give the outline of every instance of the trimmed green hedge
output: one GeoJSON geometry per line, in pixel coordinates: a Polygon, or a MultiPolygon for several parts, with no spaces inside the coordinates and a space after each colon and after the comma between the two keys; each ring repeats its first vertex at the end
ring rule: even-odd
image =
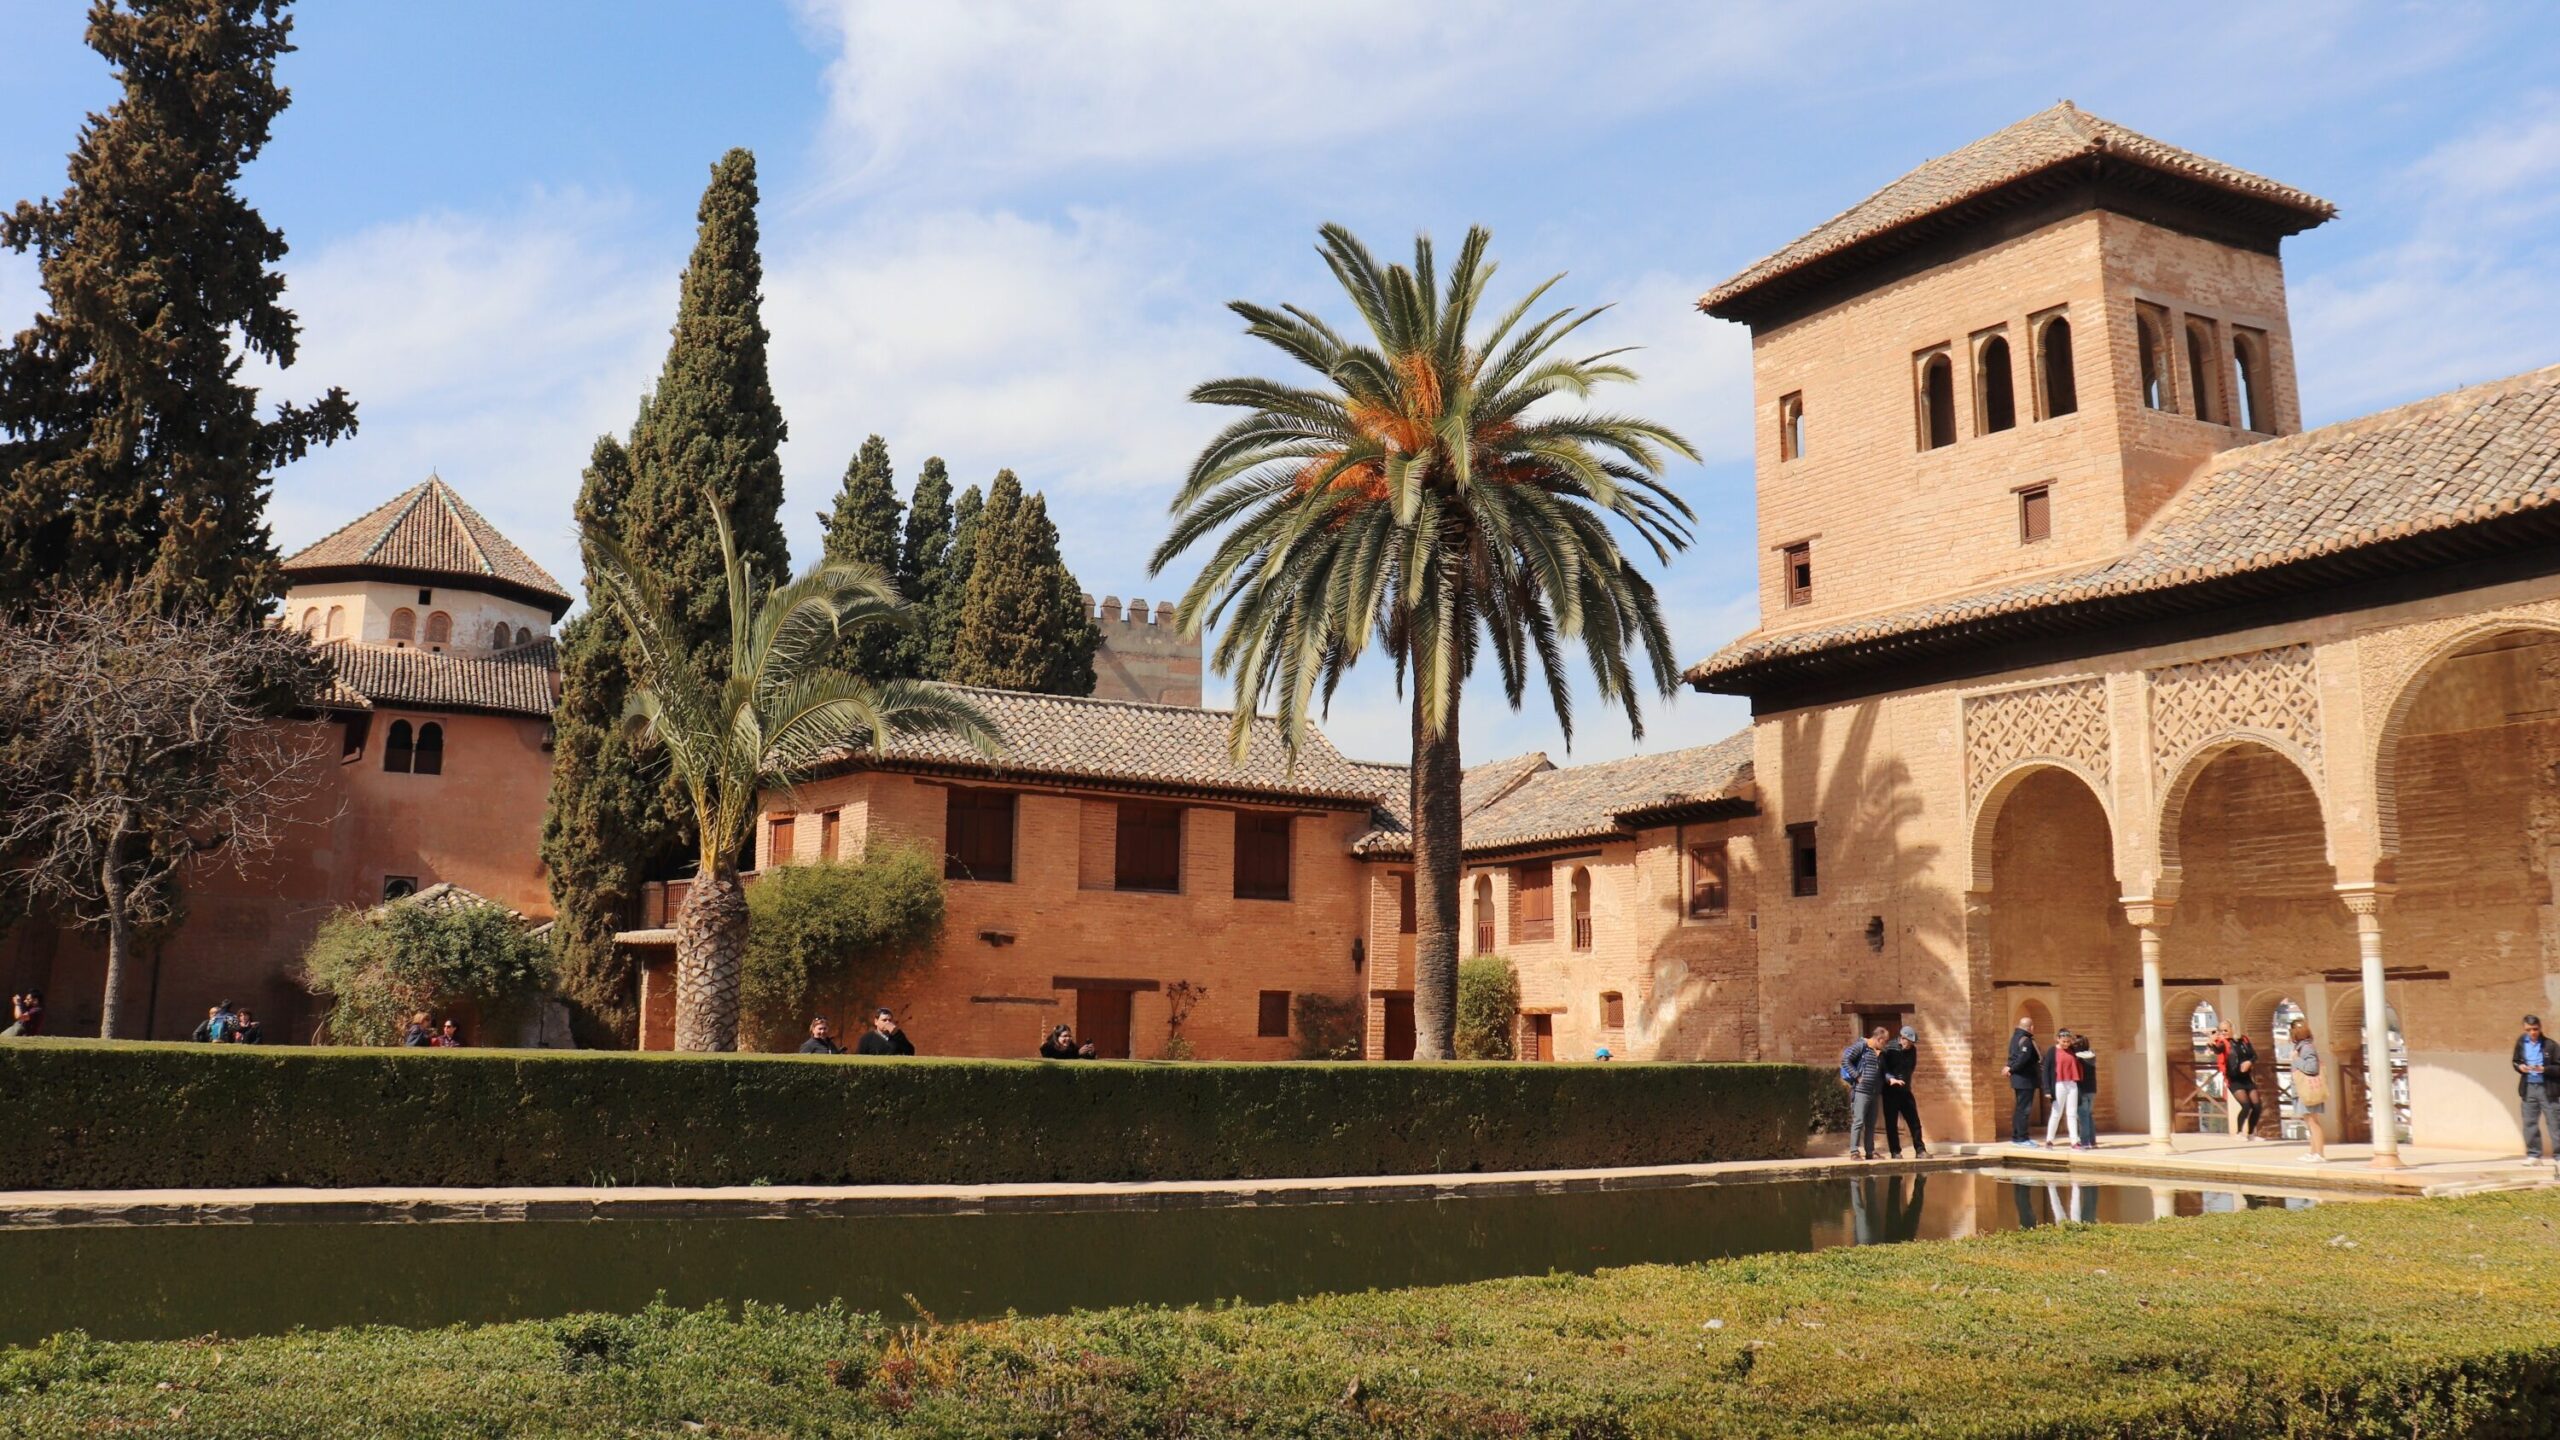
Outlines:
{"type": "Polygon", "coordinates": [[[0,1189],[109,1189],[142,1187],[1065,1182],[1214,1179],[1634,1166],[1800,1155],[1808,1106],[1798,1067],[1773,1065],[1201,1064],[849,1059],[482,1050],[369,1050],[32,1040],[0,1043],[0,1189]]]}
{"type": "Polygon", "coordinates": [[[1959,1440],[2550,1436],[2560,1409],[2560,1335],[2551,1325],[2549,1265],[2560,1194],[2268,1210],[2142,1225],[2041,1229],[1989,1237],[1322,1298],[1269,1307],[1177,1311],[1130,1309],[952,1326],[836,1310],[673,1310],[424,1332],[362,1327],[237,1341],[98,1344],[74,1335],[0,1355],[0,1433],[46,1436],[145,1432],[183,1437],[773,1435],[992,1437],[1709,1437],[1932,1437],[1959,1440]]]}

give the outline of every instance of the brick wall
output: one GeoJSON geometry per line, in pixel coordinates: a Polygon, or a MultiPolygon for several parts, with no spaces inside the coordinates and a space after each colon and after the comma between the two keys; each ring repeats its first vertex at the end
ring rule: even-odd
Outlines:
{"type": "Polygon", "coordinates": [[[1097,606],[1089,595],[1085,600],[1101,633],[1101,645],[1095,657],[1096,685],[1094,698],[1197,707],[1202,703],[1203,639],[1184,636],[1175,622],[1173,604],[1132,598],[1124,611],[1119,598],[1106,596],[1097,606]]]}

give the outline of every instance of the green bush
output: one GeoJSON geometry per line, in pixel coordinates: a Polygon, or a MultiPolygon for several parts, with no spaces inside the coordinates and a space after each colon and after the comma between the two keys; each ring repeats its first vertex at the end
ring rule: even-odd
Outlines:
{"type": "Polygon", "coordinates": [[[506,1034],[529,1013],[549,987],[554,965],[550,945],[529,931],[520,917],[493,904],[425,904],[396,902],[367,910],[341,909],[325,919],[303,959],[303,979],[308,990],[333,1001],[326,1023],[327,1038],[341,1044],[386,1045],[398,1042],[406,1018],[417,1011],[438,1012],[466,1002],[477,1010],[485,1034],[506,1034]]]}
{"type": "Polygon", "coordinates": [[[1804,1068],[1804,1081],[1808,1096],[1808,1133],[1847,1133],[1851,1128],[1850,1091],[1840,1079],[1836,1067],[1813,1066],[1804,1068]]]}
{"type": "Polygon", "coordinates": [[[2560,1196],[2537,1194],[2261,1211],[2142,1225],[2051,1228],[1986,1237],[1324,1297],[1253,1308],[1118,1309],[950,1326],[825,1308],[676,1309],[420,1332],[356,1327],[241,1340],[57,1345],[14,1373],[31,1377],[0,1409],[0,1430],[35,1436],[145,1433],[172,1437],[777,1435],[989,1437],[1525,1437],[1816,1440],[2196,1440],[2550,1436],[2560,1405],[2560,1335],[2553,1334],[2547,1265],[2560,1196]]]}
{"type": "Polygon", "coordinates": [[[1331,996],[1311,991],[1300,991],[1292,999],[1292,1014],[1299,1058],[1310,1060],[1359,1060],[1364,1055],[1365,1006],[1357,999],[1331,996]]]}
{"type": "Polygon", "coordinates": [[[743,1017],[749,1048],[795,1049],[823,995],[845,1003],[831,1007],[848,1011],[875,1001],[881,987],[929,950],[945,919],[945,897],[941,863],[914,846],[886,847],[859,862],[780,866],[764,871],[747,891],[751,928],[743,976],[743,1017]]]}
{"type": "Polygon", "coordinates": [[[476,1050],[342,1050],[38,1039],[0,1043],[0,1190],[141,1187],[827,1183],[964,1183],[1159,1180],[1630,1166],[1799,1155],[1807,1103],[1796,1066],[1648,1064],[1600,1066],[985,1061],[476,1050]]]}
{"type": "Polygon", "coordinates": [[[1495,955],[1467,957],[1460,962],[1457,979],[1454,1049],[1461,1060],[1509,1060],[1514,1058],[1513,1035],[1519,1012],[1519,989],[1515,971],[1507,958],[1495,955]]]}

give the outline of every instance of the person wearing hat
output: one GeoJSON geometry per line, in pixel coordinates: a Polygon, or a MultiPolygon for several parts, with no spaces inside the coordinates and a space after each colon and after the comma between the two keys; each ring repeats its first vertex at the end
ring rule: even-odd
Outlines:
{"type": "Polygon", "coordinates": [[[1912,1084],[1916,1063],[1917,1032],[1915,1027],[1906,1025],[1900,1028],[1898,1038],[1882,1059],[1886,1084],[1883,1094],[1884,1121],[1890,1157],[1900,1159],[1902,1151],[1900,1132],[1902,1122],[1907,1121],[1915,1156],[1928,1156],[1912,1084]]]}
{"type": "Polygon", "coordinates": [[[1606,1062],[1613,1060],[1613,1054],[1609,1047],[1601,1046],[1596,1050],[1595,1061],[1606,1062]]]}
{"type": "Polygon", "coordinates": [[[2528,1014],[2523,1017],[2524,1028],[2513,1049],[2512,1062],[2519,1075],[2521,1122],[2526,1150],[2524,1164],[2538,1164],[2543,1160],[2545,1132],[2550,1132],[2552,1158],[2560,1161],[2560,1079],[2553,1076],[2554,1065],[2560,1065],[2560,1049],[2545,1035],[2539,1015],[2528,1014]]]}

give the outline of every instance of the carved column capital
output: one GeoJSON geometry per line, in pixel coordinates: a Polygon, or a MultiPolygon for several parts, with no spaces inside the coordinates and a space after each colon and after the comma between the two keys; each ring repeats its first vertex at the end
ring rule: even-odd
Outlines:
{"type": "Polygon", "coordinates": [[[2394,887],[2386,883],[2370,882],[2336,886],[2338,895],[2360,930],[2379,924],[2385,901],[2393,895],[2394,887]]]}
{"type": "Polygon", "coordinates": [[[2120,901],[2128,922],[2140,928],[2155,929],[2165,927],[2171,920],[2175,901],[2163,897],[2147,896],[2143,897],[2126,897],[2120,901]]]}

